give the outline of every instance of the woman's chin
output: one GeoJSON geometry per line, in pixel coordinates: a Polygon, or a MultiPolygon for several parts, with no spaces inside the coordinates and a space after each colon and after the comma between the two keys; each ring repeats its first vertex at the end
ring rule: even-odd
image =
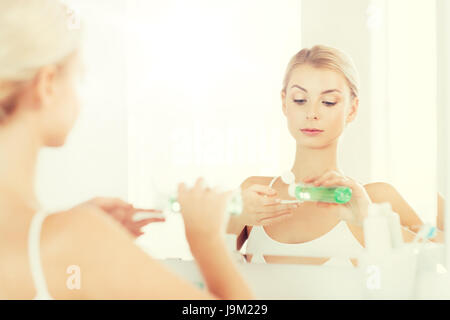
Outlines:
{"type": "Polygon", "coordinates": [[[299,147],[311,149],[321,149],[325,147],[327,145],[320,141],[311,141],[312,139],[308,141],[304,141],[307,140],[303,138],[301,139],[297,139],[297,144],[299,147]]]}
{"type": "Polygon", "coordinates": [[[68,135],[60,135],[62,136],[54,137],[53,137],[47,140],[45,144],[48,147],[52,148],[56,148],[64,146],[67,140],[68,135]]]}

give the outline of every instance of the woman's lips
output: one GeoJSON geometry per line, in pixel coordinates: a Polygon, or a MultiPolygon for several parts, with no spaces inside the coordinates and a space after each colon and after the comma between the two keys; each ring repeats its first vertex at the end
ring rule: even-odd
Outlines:
{"type": "Polygon", "coordinates": [[[323,132],[323,130],[315,129],[311,129],[307,128],[309,129],[301,129],[301,132],[306,135],[311,136],[315,136],[323,132]]]}

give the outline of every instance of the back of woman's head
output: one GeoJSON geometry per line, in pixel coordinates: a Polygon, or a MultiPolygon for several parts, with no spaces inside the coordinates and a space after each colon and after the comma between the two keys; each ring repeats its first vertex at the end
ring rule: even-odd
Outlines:
{"type": "Polygon", "coordinates": [[[24,85],[34,79],[40,69],[46,66],[64,64],[65,60],[79,47],[81,30],[71,25],[71,11],[63,2],[56,0],[0,0],[0,123],[13,113],[16,106],[15,99],[24,85]]]}
{"type": "Polygon", "coordinates": [[[298,66],[307,64],[317,68],[323,68],[332,70],[337,72],[344,76],[349,86],[352,97],[358,97],[359,93],[359,76],[356,68],[351,58],[345,53],[337,48],[321,45],[316,45],[310,49],[306,48],[298,52],[290,61],[287,68],[283,82],[283,90],[285,93],[292,71],[298,66]]]}

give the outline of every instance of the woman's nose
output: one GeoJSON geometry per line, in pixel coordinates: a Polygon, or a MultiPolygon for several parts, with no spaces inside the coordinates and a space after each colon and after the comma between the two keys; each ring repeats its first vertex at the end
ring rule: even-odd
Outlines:
{"type": "Polygon", "coordinates": [[[316,106],[311,106],[307,111],[306,117],[308,118],[306,119],[313,119],[317,120],[318,118],[318,108],[314,107],[316,106]]]}

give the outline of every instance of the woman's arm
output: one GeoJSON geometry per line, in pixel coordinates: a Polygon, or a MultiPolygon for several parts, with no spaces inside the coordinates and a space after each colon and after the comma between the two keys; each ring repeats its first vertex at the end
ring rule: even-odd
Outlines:
{"type": "Polygon", "coordinates": [[[251,229],[255,225],[261,226],[268,225],[281,221],[293,215],[293,210],[298,207],[298,204],[282,204],[278,201],[278,195],[277,191],[269,187],[269,182],[273,179],[269,177],[250,177],[244,181],[241,185],[243,204],[243,212],[238,216],[232,217],[229,222],[227,228],[227,233],[229,233],[237,235],[237,250],[240,250],[247,239],[251,229]]]}
{"type": "MultiPolygon", "coordinates": [[[[248,235],[246,225],[242,218],[242,215],[232,215],[229,220],[226,231],[229,234],[233,234],[237,235],[237,239],[236,248],[239,251],[242,247],[247,239],[248,239],[248,235]]],[[[255,177],[249,177],[241,183],[240,187],[242,191],[248,189],[251,185],[255,183],[255,177]]]]}
{"type": "Polygon", "coordinates": [[[67,226],[66,231],[58,236],[57,242],[51,241],[58,245],[52,247],[52,253],[45,256],[52,257],[43,262],[45,275],[48,282],[50,292],[55,298],[62,299],[221,299],[251,299],[252,295],[228,254],[225,244],[219,241],[212,243],[197,243],[193,249],[196,253],[196,258],[209,288],[213,293],[199,289],[169,270],[159,262],[153,259],[134,244],[132,236],[117,222],[111,219],[101,211],[93,208],[67,213],[48,218],[49,222],[43,225],[48,229],[61,228],[62,225],[67,226]],[[81,286],[79,290],[69,289],[66,284],[70,275],[65,271],[71,264],[79,267],[81,279],[81,286]]]}
{"type": "MultiPolygon", "coordinates": [[[[407,202],[393,186],[387,183],[380,182],[378,183],[372,183],[365,186],[368,193],[372,201],[376,203],[388,202],[391,204],[393,211],[399,214],[400,221],[403,228],[403,234],[405,241],[412,241],[415,235],[423,224],[423,222],[407,202]]],[[[443,232],[438,230],[436,236],[430,241],[439,242],[443,242],[444,236],[443,232]]]]}
{"type": "Polygon", "coordinates": [[[241,217],[239,215],[237,216],[231,216],[228,223],[226,232],[229,234],[233,234],[237,235],[236,246],[236,250],[240,250],[248,238],[248,235],[246,225],[241,221],[241,217]]]}

